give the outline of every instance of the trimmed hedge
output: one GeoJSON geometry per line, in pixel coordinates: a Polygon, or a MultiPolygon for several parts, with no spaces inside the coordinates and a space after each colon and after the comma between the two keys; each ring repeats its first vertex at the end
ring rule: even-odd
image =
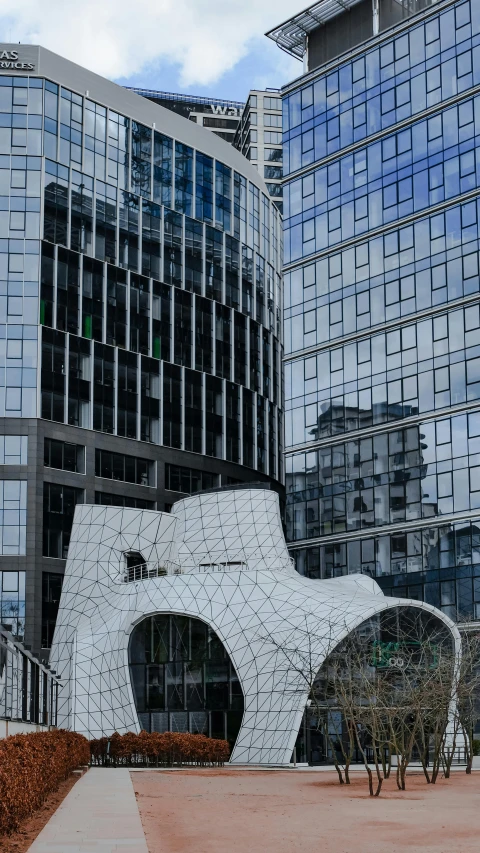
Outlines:
{"type": "Polygon", "coordinates": [[[227,741],[207,737],[201,734],[177,733],[171,732],[159,733],[142,731],[139,735],[132,732],[121,735],[114,733],[111,737],[90,741],[91,763],[98,765],[140,765],[167,766],[187,764],[208,765],[222,765],[229,758],[230,748],[227,741]]]}
{"type": "Polygon", "coordinates": [[[88,765],[90,757],[88,740],[79,734],[63,730],[53,730],[48,732],[14,735],[0,741],[0,834],[9,833],[17,829],[20,823],[41,806],[48,795],[57,790],[61,781],[67,778],[72,770],[82,765],[88,765]]]}

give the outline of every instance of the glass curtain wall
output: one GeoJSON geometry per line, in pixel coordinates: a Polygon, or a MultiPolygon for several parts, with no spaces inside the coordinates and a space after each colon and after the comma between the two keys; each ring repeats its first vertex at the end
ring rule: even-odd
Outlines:
{"type": "Polygon", "coordinates": [[[236,672],[223,645],[213,630],[200,620],[183,616],[158,614],[146,618],[135,627],[130,638],[129,651],[130,672],[136,706],[141,726],[148,731],[170,731],[200,733],[216,738],[227,739],[233,748],[241,723],[244,707],[244,698],[236,672]]]}
{"type": "MultiPolygon", "coordinates": [[[[0,75],[0,186],[8,204],[1,214],[3,240],[0,249],[0,278],[5,285],[0,294],[6,320],[6,381],[0,384],[0,415],[31,417],[37,416],[37,336],[41,336],[41,417],[140,440],[169,443],[170,430],[142,421],[136,376],[146,356],[216,375],[222,383],[229,381],[248,387],[248,348],[233,350],[231,330],[241,322],[237,315],[255,316],[264,326],[266,345],[264,353],[266,375],[279,342],[272,316],[265,317],[263,288],[251,288],[251,302],[241,304],[242,258],[249,255],[248,268],[264,270],[267,263],[280,271],[280,225],[266,194],[229,166],[46,79],[0,75]],[[215,339],[205,323],[206,298],[219,304],[222,328],[215,339]],[[98,353],[98,373],[93,378],[88,366],[98,353]],[[44,216],[40,222],[42,171],[44,216]],[[202,338],[193,345],[196,329],[202,330],[202,338]],[[129,349],[132,357],[119,356],[119,349],[129,349]],[[159,282],[164,282],[160,302],[157,297],[159,282]],[[245,193],[236,192],[243,181],[245,193]]],[[[253,389],[255,394],[267,393],[261,405],[273,404],[278,421],[278,400],[266,381],[253,389]]],[[[213,453],[223,458],[232,440],[227,434],[213,453]]],[[[277,479],[280,469],[278,450],[268,473],[277,479]]],[[[179,413],[179,434],[183,437],[184,406],[179,413]]],[[[257,459],[256,447],[252,445],[247,457],[257,459]]],[[[179,381],[183,389],[185,375],[180,370],[179,381]]]]}
{"type": "Polygon", "coordinates": [[[285,298],[285,333],[287,533],[299,572],[314,577],[333,577],[360,570],[378,579],[385,592],[427,600],[457,619],[480,618],[480,558],[477,554],[478,487],[477,422],[480,417],[480,280],[479,275],[480,151],[480,7],[474,0],[460,0],[454,3],[439,3],[360,48],[320,68],[287,89],[283,100],[284,132],[285,298]]]}

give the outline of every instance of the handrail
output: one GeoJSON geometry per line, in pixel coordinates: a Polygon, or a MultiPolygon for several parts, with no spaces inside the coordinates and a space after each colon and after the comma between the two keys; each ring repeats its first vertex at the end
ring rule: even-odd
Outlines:
{"type": "Polygon", "coordinates": [[[179,565],[166,560],[161,564],[157,564],[145,563],[130,567],[126,569],[123,575],[123,583],[129,583],[159,577],[163,577],[169,575],[181,574],[181,569],[179,565]]]}

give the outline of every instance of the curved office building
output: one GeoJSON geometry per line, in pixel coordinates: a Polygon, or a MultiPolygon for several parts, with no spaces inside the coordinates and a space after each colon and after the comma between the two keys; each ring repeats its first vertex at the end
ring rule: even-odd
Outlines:
{"type": "Polygon", "coordinates": [[[427,637],[432,653],[446,644],[460,652],[459,631],[446,615],[427,604],[384,596],[375,580],[360,574],[328,580],[302,578],[295,570],[285,544],[277,494],[268,489],[238,488],[194,496],[178,501],[170,514],[114,507],[79,506],[76,510],[60,607],[50,660],[60,678],[59,725],[82,733],[91,738],[139,730],[199,732],[229,740],[232,748],[231,762],[270,765],[289,764],[296,743],[299,758],[317,763],[328,756],[308,700],[313,677],[322,682],[322,663],[354,632],[366,639],[369,665],[392,674],[398,663],[389,661],[393,647],[400,655],[411,653],[412,637],[427,637]],[[416,619],[419,633],[411,632],[416,619]]]}
{"type": "Polygon", "coordinates": [[[15,465],[0,483],[0,499],[10,511],[0,529],[0,594],[12,599],[10,628],[37,649],[51,644],[75,505],[82,502],[167,511],[183,494],[237,483],[259,481],[281,490],[281,337],[280,218],[258,173],[240,153],[218,137],[154,103],[36,46],[4,45],[0,75],[0,178],[2,182],[0,307],[2,355],[0,401],[0,463],[15,465]]]}

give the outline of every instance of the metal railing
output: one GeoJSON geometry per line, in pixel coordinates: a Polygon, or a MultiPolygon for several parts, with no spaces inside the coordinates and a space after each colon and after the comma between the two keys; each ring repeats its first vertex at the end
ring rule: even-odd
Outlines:
{"type": "Polygon", "coordinates": [[[123,87],[144,97],[156,97],[162,100],[168,100],[195,104],[208,105],[212,104],[222,106],[238,108],[243,108],[245,102],[217,98],[206,96],[201,96],[178,93],[173,93],[136,87],[123,87]]]}
{"type": "Polygon", "coordinates": [[[59,680],[54,671],[44,664],[34,655],[7,630],[0,625],[0,720],[22,722],[44,726],[56,726],[59,680]]]}
{"type": "MultiPolygon", "coordinates": [[[[206,561],[196,565],[190,564],[183,567],[176,563],[164,560],[161,564],[145,563],[126,568],[122,574],[122,582],[127,583],[142,581],[160,577],[189,573],[195,573],[249,571],[249,565],[247,560],[224,560],[206,561]]],[[[284,571],[296,573],[294,561],[290,558],[288,565],[277,566],[274,559],[272,566],[265,564],[263,568],[268,570],[272,568],[277,571],[284,571]]],[[[262,568],[258,563],[254,562],[250,570],[257,570],[262,568]]]]}
{"type": "Polygon", "coordinates": [[[181,569],[179,565],[166,560],[160,564],[144,563],[129,567],[125,571],[123,575],[123,582],[127,583],[145,580],[171,575],[182,574],[181,569]]]}
{"type": "Polygon", "coordinates": [[[248,569],[248,564],[244,561],[229,561],[207,562],[199,564],[197,568],[199,572],[226,571],[239,571],[248,569]]]}

